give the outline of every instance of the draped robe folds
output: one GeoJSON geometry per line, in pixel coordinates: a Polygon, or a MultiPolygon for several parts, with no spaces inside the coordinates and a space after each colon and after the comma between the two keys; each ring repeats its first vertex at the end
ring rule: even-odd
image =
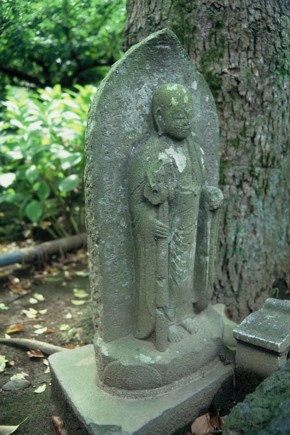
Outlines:
{"type": "Polygon", "coordinates": [[[146,338],[155,330],[156,316],[156,272],[159,259],[157,246],[158,240],[154,233],[155,224],[158,219],[159,209],[164,202],[168,202],[168,222],[162,222],[170,227],[167,239],[168,247],[168,306],[162,308],[174,313],[173,323],[178,324],[184,318],[193,313],[192,303],[196,301],[196,297],[194,293],[194,269],[197,225],[200,197],[203,181],[203,168],[201,152],[199,146],[194,143],[194,139],[191,135],[183,141],[175,141],[166,136],[158,136],[154,133],[144,145],[131,156],[129,175],[129,198],[132,221],[135,252],[135,277],[136,321],[135,338],[146,338]]]}

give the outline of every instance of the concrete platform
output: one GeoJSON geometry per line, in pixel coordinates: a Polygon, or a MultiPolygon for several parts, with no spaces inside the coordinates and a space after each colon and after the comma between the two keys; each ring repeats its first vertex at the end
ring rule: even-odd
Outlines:
{"type": "Polygon", "coordinates": [[[65,422],[65,426],[69,434],[78,435],[88,434],[99,435],[103,434],[126,435],[158,435],[171,434],[191,421],[203,410],[207,408],[223,382],[232,375],[233,369],[231,365],[224,366],[220,361],[216,360],[204,367],[192,376],[176,382],[171,385],[153,390],[143,391],[140,397],[128,398],[124,389],[113,394],[97,386],[97,372],[93,344],[78,349],[65,351],[53,354],[49,359],[51,367],[53,387],[53,393],[65,422]]]}

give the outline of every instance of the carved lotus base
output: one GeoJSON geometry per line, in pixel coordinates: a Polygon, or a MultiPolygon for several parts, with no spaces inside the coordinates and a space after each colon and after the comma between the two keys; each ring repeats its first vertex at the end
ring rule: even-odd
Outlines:
{"type": "Polygon", "coordinates": [[[120,389],[122,395],[125,389],[132,394],[140,394],[144,390],[155,389],[163,389],[181,379],[191,375],[216,358],[222,345],[223,324],[220,317],[210,305],[206,310],[196,316],[198,331],[193,335],[186,332],[182,341],[170,344],[165,352],[156,351],[153,341],[139,340],[130,335],[114,341],[107,343],[97,336],[94,343],[98,370],[98,377],[101,387],[113,390],[116,395],[120,389]]]}

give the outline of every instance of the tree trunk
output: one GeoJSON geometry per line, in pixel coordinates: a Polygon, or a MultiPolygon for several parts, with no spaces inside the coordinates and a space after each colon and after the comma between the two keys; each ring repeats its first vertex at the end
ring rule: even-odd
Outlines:
{"type": "Polygon", "coordinates": [[[226,197],[222,215],[217,260],[217,268],[214,297],[214,302],[225,302],[235,320],[242,318],[250,312],[260,307],[265,298],[271,296],[274,288],[280,288],[280,295],[289,298],[290,260],[290,199],[289,106],[289,72],[287,68],[287,51],[288,47],[287,28],[289,13],[286,0],[127,0],[128,19],[125,33],[127,46],[134,44],[149,34],[164,27],[172,29],[177,35],[198,69],[205,77],[215,97],[220,121],[221,156],[220,185],[226,197]]]}

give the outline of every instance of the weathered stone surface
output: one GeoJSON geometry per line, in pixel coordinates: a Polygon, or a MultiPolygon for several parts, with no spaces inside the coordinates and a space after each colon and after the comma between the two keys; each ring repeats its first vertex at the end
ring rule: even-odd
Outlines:
{"type": "Polygon", "coordinates": [[[128,51],[112,69],[100,87],[92,105],[88,122],[86,184],[87,221],[94,320],[96,328],[95,344],[99,379],[102,383],[119,388],[143,390],[140,378],[145,380],[143,389],[160,387],[188,375],[214,358],[221,345],[222,332],[220,319],[207,307],[213,291],[213,270],[219,213],[223,195],[218,188],[218,120],[213,98],[204,79],[196,70],[174,34],[166,29],[152,35],[128,51]],[[142,362],[138,361],[138,352],[146,356],[142,362]]]}
{"type": "Polygon", "coordinates": [[[156,389],[154,394],[149,397],[145,395],[133,398],[129,398],[124,395],[111,394],[96,385],[96,365],[93,346],[89,345],[78,349],[56,353],[49,357],[53,381],[54,396],[60,409],[60,413],[65,419],[65,426],[69,433],[100,435],[106,433],[120,435],[146,435],[150,434],[159,435],[169,434],[189,423],[203,409],[208,407],[214,395],[218,390],[223,381],[232,375],[232,366],[224,366],[218,361],[214,361],[191,376],[187,377],[180,383],[175,383],[169,387],[156,389]]]}
{"type": "Polygon", "coordinates": [[[28,380],[22,379],[13,379],[4,384],[2,388],[7,391],[12,391],[21,390],[26,388],[30,386],[30,382],[28,380]]]}
{"type": "Polygon", "coordinates": [[[248,316],[234,331],[234,335],[237,340],[236,364],[255,372],[263,377],[265,377],[285,364],[290,350],[290,325],[289,321],[290,311],[290,301],[273,299],[267,299],[263,307],[259,310],[248,316]]]}

